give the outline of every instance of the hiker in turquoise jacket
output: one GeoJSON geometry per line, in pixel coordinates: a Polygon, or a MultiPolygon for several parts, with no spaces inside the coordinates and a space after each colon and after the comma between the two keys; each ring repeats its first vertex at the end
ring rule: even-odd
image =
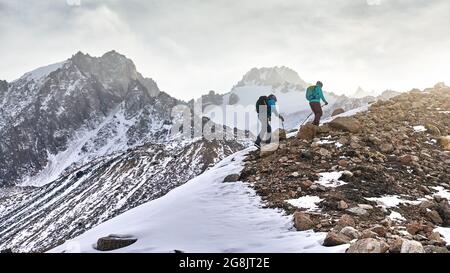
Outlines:
{"type": "Polygon", "coordinates": [[[320,120],[323,114],[321,103],[322,100],[327,106],[329,104],[328,103],[323,94],[322,88],[324,84],[320,81],[319,80],[316,84],[316,85],[308,87],[306,94],[306,97],[315,116],[313,123],[314,125],[319,126],[320,124],[320,120]]]}

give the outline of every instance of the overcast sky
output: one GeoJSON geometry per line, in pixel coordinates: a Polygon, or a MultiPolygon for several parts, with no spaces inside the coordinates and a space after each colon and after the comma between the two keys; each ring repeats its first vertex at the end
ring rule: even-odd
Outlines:
{"type": "Polygon", "coordinates": [[[381,91],[387,89],[408,90],[414,87],[422,88],[434,85],[438,81],[450,82],[450,1],[446,0],[38,0],[0,0],[0,79],[14,80],[26,72],[40,66],[64,60],[80,50],[97,57],[108,51],[114,49],[132,59],[142,74],[155,80],[161,89],[179,98],[188,99],[209,91],[228,92],[251,67],[287,66],[297,71],[302,78],[308,82],[323,81],[327,90],[338,93],[353,92],[359,85],[368,90],[381,91]]]}

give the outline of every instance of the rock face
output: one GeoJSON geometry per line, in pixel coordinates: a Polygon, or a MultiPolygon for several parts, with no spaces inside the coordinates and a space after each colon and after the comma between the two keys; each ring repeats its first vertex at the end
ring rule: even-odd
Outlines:
{"type": "Polygon", "coordinates": [[[134,238],[123,238],[111,236],[107,236],[109,237],[105,237],[98,239],[96,247],[97,250],[102,251],[110,251],[120,249],[131,245],[138,241],[134,238]]]}
{"type": "Polygon", "coordinates": [[[350,117],[340,117],[336,118],[332,121],[329,124],[330,127],[338,130],[349,131],[347,132],[355,133],[359,132],[361,128],[359,121],[354,118],[350,117]]]}
{"type": "Polygon", "coordinates": [[[317,133],[318,127],[312,124],[309,124],[309,123],[300,127],[299,131],[297,135],[297,138],[302,140],[306,140],[310,141],[314,139],[317,133]]]}

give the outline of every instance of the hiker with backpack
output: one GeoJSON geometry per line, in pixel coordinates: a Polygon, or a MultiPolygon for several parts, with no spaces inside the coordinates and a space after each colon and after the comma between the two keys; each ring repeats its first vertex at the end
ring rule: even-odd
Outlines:
{"type": "Polygon", "coordinates": [[[323,89],[323,84],[320,80],[315,85],[308,87],[306,93],[306,98],[309,102],[311,108],[315,116],[313,123],[314,125],[319,126],[320,124],[320,120],[323,114],[321,103],[321,99],[325,104],[325,105],[329,105],[323,94],[322,87],[323,89]]]}
{"type": "Polygon", "coordinates": [[[256,139],[255,146],[259,148],[261,147],[261,142],[264,138],[265,143],[269,144],[271,141],[271,135],[272,131],[271,122],[272,112],[276,116],[284,123],[284,117],[279,114],[276,107],[277,99],[275,95],[272,94],[268,96],[262,96],[257,100],[256,105],[256,111],[258,115],[258,118],[261,124],[261,130],[256,139]]]}

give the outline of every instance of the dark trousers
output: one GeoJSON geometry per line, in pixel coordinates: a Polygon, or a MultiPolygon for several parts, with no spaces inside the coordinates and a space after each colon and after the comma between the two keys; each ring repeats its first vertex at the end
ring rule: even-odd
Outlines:
{"type": "Polygon", "coordinates": [[[270,119],[265,115],[258,115],[259,120],[261,124],[261,130],[257,137],[255,144],[260,145],[260,144],[263,138],[265,142],[265,143],[269,144],[271,141],[271,135],[272,129],[270,123],[270,119]]]}
{"type": "Polygon", "coordinates": [[[323,114],[322,108],[320,102],[310,102],[310,106],[315,116],[313,123],[314,125],[319,126],[320,124],[320,120],[323,114]]]}

